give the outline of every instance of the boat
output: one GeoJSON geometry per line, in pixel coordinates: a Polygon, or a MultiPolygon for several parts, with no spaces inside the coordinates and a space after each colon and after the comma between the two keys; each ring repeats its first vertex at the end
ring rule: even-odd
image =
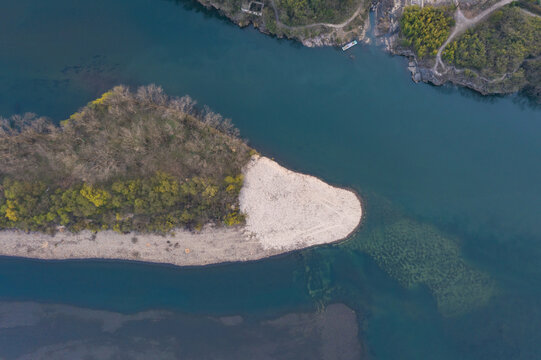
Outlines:
{"type": "Polygon", "coordinates": [[[357,45],[357,41],[355,40],[353,41],[352,41],[342,47],[342,50],[345,51],[356,45],[357,45]]]}

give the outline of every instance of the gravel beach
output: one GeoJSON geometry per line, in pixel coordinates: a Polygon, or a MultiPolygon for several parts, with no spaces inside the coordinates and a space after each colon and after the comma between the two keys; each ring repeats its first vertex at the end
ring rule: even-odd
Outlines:
{"type": "Polygon", "coordinates": [[[121,234],[111,231],[103,231],[94,234],[86,230],[80,233],[58,232],[55,236],[11,230],[0,231],[0,255],[45,259],[75,259],[94,258],[131,260],[189,266],[255,260],[316,245],[331,243],[347,238],[359,226],[362,215],[361,203],[355,192],[331,186],[314,177],[290,171],[269,158],[254,156],[244,170],[244,184],[240,194],[240,207],[247,217],[245,226],[231,228],[207,226],[197,232],[178,229],[168,236],[135,233],[121,234]]]}

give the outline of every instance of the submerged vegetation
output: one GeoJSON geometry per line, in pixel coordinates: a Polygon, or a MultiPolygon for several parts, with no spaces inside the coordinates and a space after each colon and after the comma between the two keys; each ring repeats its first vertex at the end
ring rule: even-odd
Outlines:
{"type": "Polygon", "coordinates": [[[452,16],[452,8],[448,7],[440,7],[426,6],[422,8],[418,6],[409,6],[404,9],[403,15],[400,20],[400,28],[403,44],[407,47],[411,47],[419,58],[432,57],[436,55],[438,50],[448,37],[451,29],[454,25],[454,20],[452,16]]]}
{"type": "Polygon", "coordinates": [[[493,293],[493,286],[488,276],[467,264],[461,257],[460,250],[456,242],[444,235],[432,226],[420,224],[406,220],[400,220],[393,224],[370,234],[370,240],[361,245],[362,249],[372,256],[383,269],[405,287],[411,287],[417,284],[426,285],[435,296],[440,312],[447,316],[458,315],[472,308],[486,303],[493,293]]]}
{"type": "Polygon", "coordinates": [[[306,285],[306,289],[308,294],[318,309],[323,309],[332,300],[335,295],[337,289],[333,286],[332,275],[332,265],[329,260],[330,256],[329,257],[321,255],[321,249],[319,253],[308,249],[301,255],[304,262],[304,281],[306,285]]]}
{"type": "Polygon", "coordinates": [[[176,227],[197,229],[208,223],[234,225],[243,222],[243,215],[239,212],[238,196],[242,183],[241,167],[249,160],[251,150],[237,135],[229,120],[207,110],[198,110],[190,97],[168,98],[158,86],[140,87],[135,94],[124,87],[116,87],[88,105],[57,126],[46,119],[28,115],[1,119],[0,138],[0,228],[13,228],[36,231],[55,232],[60,225],[72,231],[113,229],[120,232],[137,231],[167,232],[176,227]]]}
{"type": "Polygon", "coordinates": [[[417,222],[408,218],[393,206],[389,201],[378,196],[374,196],[368,199],[372,203],[370,217],[370,226],[365,228],[359,238],[344,244],[343,247],[352,251],[360,251],[371,256],[383,270],[404,287],[426,286],[435,298],[439,312],[443,315],[448,317],[461,315],[486,304],[491,299],[495,292],[495,286],[493,280],[486,274],[467,262],[463,257],[458,240],[449,236],[433,226],[417,222]]]}

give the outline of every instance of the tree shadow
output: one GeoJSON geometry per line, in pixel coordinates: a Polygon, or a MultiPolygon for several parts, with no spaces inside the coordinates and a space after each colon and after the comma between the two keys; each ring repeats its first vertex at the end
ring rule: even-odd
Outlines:
{"type": "MultiPolygon", "coordinates": [[[[210,6],[208,7],[195,0],[161,0],[163,1],[172,2],[176,5],[179,6],[188,11],[192,11],[203,14],[204,17],[208,19],[217,19],[223,21],[227,26],[238,27],[240,26],[229,18],[220,10],[210,6]]],[[[250,23],[251,25],[239,27],[243,30],[248,31],[256,31],[260,33],[260,35],[274,39],[275,41],[286,42],[291,46],[295,48],[300,49],[305,47],[300,41],[284,37],[280,37],[275,34],[264,33],[257,29],[250,23]]]]}
{"type": "Polygon", "coordinates": [[[494,104],[500,101],[509,99],[514,104],[518,106],[523,110],[529,109],[530,110],[541,110],[541,99],[528,93],[527,91],[522,90],[516,93],[508,94],[496,94],[484,95],[472,89],[458,85],[448,83],[440,86],[432,84],[429,84],[438,92],[445,95],[450,95],[456,93],[467,98],[472,99],[478,102],[489,104],[494,104]]]}
{"type": "Polygon", "coordinates": [[[218,19],[226,22],[230,26],[237,26],[219,10],[213,7],[208,7],[195,0],[163,0],[161,1],[171,2],[178,6],[182,7],[185,10],[203,14],[204,17],[210,19],[218,19]]]}

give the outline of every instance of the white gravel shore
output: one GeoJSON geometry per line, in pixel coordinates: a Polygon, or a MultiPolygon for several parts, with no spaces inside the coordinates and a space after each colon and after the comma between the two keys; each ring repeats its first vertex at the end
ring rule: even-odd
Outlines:
{"type": "Polygon", "coordinates": [[[330,243],[344,239],[356,229],[360,222],[362,214],[361,204],[355,192],[330,186],[317,178],[288,170],[269,158],[254,156],[244,170],[244,184],[240,196],[240,208],[247,216],[246,226],[232,228],[214,228],[208,225],[202,231],[193,233],[185,230],[177,230],[171,235],[165,236],[145,234],[121,234],[111,231],[104,231],[93,234],[87,231],[76,234],[65,232],[53,236],[37,233],[26,233],[19,231],[0,231],[0,255],[47,259],[72,259],[95,258],[132,260],[173,264],[181,266],[203,265],[227,262],[254,260],[316,245],[330,243]]]}

